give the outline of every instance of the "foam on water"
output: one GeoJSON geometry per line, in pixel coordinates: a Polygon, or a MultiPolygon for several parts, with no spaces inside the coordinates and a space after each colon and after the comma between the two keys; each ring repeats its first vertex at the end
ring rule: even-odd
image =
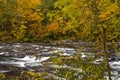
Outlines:
{"type": "Polygon", "coordinates": [[[0,46],[0,49],[4,48],[4,46],[0,46]]]}
{"type": "Polygon", "coordinates": [[[22,58],[18,58],[10,57],[10,60],[8,61],[0,61],[0,64],[5,65],[9,65],[19,67],[24,67],[31,66],[29,67],[41,66],[42,64],[40,63],[47,60],[51,57],[44,57],[38,58],[34,56],[26,55],[26,56],[22,58]]]}
{"type": "Polygon", "coordinates": [[[0,52],[0,56],[1,55],[5,54],[5,52],[0,52]]]}
{"type": "Polygon", "coordinates": [[[20,43],[18,43],[16,44],[12,45],[15,47],[21,47],[20,43]]]}

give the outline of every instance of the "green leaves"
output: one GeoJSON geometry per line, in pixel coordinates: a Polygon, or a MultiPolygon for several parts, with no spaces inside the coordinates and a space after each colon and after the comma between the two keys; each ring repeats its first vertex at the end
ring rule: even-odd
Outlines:
{"type": "Polygon", "coordinates": [[[18,41],[24,38],[25,37],[26,29],[27,27],[24,25],[20,25],[20,27],[16,27],[15,29],[15,26],[11,33],[17,41],[18,41]]]}
{"type": "MultiPolygon", "coordinates": [[[[26,34],[25,33],[26,38],[31,39],[31,37],[35,38],[39,40],[42,39],[42,40],[48,37],[54,38],[55,37],[50,37],[55,35],[56,35],[56,32],[60,32],[58,33],[57,34],[57,39],[65,37],[66,38],[75,39],[87,40],[91,41],[92,40],[98,40],[102,37],[100,36],[102,33],[102,27],[104,26],[107,31],[107,37],[108,41],[115,40],[119,41],[118,36],[119,38],[119,34],[120,28],[119,30],[120,21],[119,17],[120,11],[119,0],[112,1],[110,0],[91,0],[87,1],[83,0],[43,0],[34,0],[36,1],[30,0],[25,0],[27,1],[21,0],[6,0],[2,1],[2,0],[0,2],[0,29],[3,29],[0,31],[8,32],[13,35],[14,30],[19,29],[20,26],[23,25],[27,27],[26,34]],[[54,31],[53,31],[47,32],[47,26],[53,23],[56,22],[59,24],[59,30],[56,31],[57,30],[53,29],[54,31]]],[[[49,27],[49,29],[51,28],[55,28],[57,27],[49,27]]],[[[1,34],[1,36],[5,36],[3,35],[1,34]]]]}

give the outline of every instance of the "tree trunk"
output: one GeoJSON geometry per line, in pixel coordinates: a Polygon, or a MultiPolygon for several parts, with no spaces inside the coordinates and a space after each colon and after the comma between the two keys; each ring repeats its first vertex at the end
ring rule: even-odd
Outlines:
{"type": "Polygon", "coordinates": [[[106,35],[106,31],[104,27],[103,28],[103,47],[104,51],[105,59],[107,65],[107,69],[109,80],[113,80],[111,78],[111,71],[109,63],[109,59],[107,58],[109,58],[109,54],[107,52],[107,46],[106,35]]]}

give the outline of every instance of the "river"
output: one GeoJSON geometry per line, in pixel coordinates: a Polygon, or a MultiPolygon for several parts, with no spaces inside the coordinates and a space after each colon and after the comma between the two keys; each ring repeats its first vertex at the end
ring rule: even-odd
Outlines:
{"type": "MultiPolygon", "coordinates": [[[[37,73],[44,71],[44,63],[47,63],[49,68],[48,67],[48,71],[52,77],[53,76],[56,79],[61,78],[58,76],[54,76],[56,75],[52,74],[52,70],[53,72],[55,68],[69,68],[73,70],[82,71],[81,69],[76,68],[69,66],[64,66],[52,65],[50,64],[50,60],[52,57],[69,56],[73,56],[77,54],[81,54],[81,58],[85,58],[86,57],[86,53],[90,52],[94,52],[90,49],[90,45],[91,43],[86,44],[83,42],[63,42],[62,44],[60,43],[0,43],[0,73],[6,74],[10,76],[12,75],[16,75],[20,74],[23,70],[28,71],[33,71],[37,73]],[[84,44],[85,45],[89,45],[84,49],[80,46],[84,44]],[[78,50],[83,49],[80,51],[78,50]]],[[[109,62],[110,65],[113,70],[111,71],[112,77],[113,80],[120,80],[120,56],[115,54],[113,54],[110,56],[111,60],[109,62]]],[[[95,64],[99,64],[103,60],[102,56],[101,58],[95,60],[94,62],[95,64]]],[[[64,78],[62,79],[64,80],[64,78]]],[[[107,79],[107,76],[106,77],[107,79]]]]}

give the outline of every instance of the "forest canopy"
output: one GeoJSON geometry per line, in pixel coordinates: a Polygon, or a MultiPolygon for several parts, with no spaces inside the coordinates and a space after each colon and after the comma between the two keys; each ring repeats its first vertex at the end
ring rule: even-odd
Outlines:
{"type": "Polygon", "coordinates": [[[119,41],[120,37],[120,1],[118,0],[0,0],[0,41],[27,41],[40,41],[59,40],[67,39],[76,40],[87,40],[89,41],[100,40],[102,36],[103,30],[105,28],[107,41],[119,41]]]}

